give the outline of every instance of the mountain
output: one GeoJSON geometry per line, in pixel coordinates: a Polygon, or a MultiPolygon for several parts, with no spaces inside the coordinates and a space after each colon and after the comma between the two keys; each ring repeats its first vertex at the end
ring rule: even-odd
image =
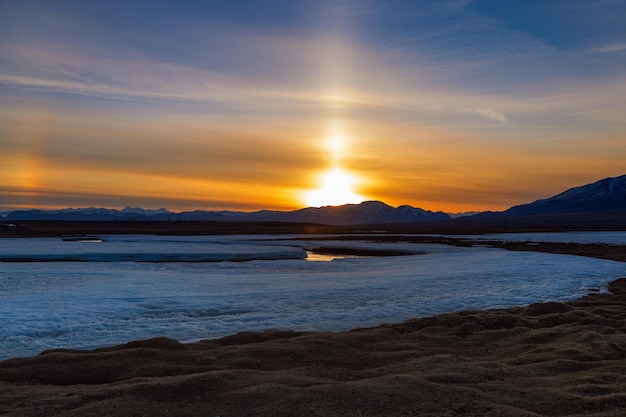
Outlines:
{"type": "Polygon", "coordinates": [[[447,214],[453,219],[463,217],[472,216],[482,213],[479,211],[468,211],[468,212],[448,213],[447,214]]]}
{"type": "Polygon", "coordinates": [[[504,211],[496,212],[484,212],[471,216],[457,217],[448,222],[429,224],[427,229],[421,228],[431,232],[446,229],[446,232],[467,233],[507,232],[537,230],[626,230],[626,175],[613,178],[606,178],[590,184],[572,188],[554,196],[529,203],[512,207],[504,211]]]}
{"type": "Polygon", "coordinates": [[[350,225],[379,224],[449,220],[450,216],[442,212],[432,212],[406,205],[395,208],[378,201],[369,201],[358,204],[350,204],[339,206],[329,206],[317,208],[308,208],[292,211],[275,211],[265,210],[254,212],[213,211],[196,211],[176,213],[165,209],[149,210],[138,208],[127,207],[122,210],[99,208],[72,208],[57,210],[18,210],[6,213],[3,221],[26,221],[30,220],[67,221],[222,221],[295,222],[316,223],[332,225],[350,225]]]}
{"type": "Polygon", "coordinates": [[[505,211],[504,214],[512,216],[546,215],[550,214],[569,213],[607,212],[612,211],[626,211],[626,175],[613,178],[606,178],[590,184],[572,188],[553,197],[538,200],[531,203],[512,207],[505,211]]]}
{"type": "Polygon", "coordinates": [[[37,209],[12,211],[5,214],[4,220],[9,221],[26,221],[30,220],[67,221],[130,221],[134,220],[138,221],[153,220],[167,220],[177,215],[174,213],[162,208],[157,210],[147,210],[140,208],[127,207],[122,210],[90,207],[88,208],[71,208],[56,210],[41,210],[37,209]]]}
{"type": "Polygon", "coordinates": [[[386,204],[379,201],[369,201],[358,204],[350,204],[339,206],[332,206],[317,208],[307,208],[286,213],[279,216],[280,221],[322,223],[320,224],[339,225],[380,224],[418,222],[425,222],[445,220],[449,220],[450,216],[442,212],[433,212],[405,205],[394,208],[386,204]]]}

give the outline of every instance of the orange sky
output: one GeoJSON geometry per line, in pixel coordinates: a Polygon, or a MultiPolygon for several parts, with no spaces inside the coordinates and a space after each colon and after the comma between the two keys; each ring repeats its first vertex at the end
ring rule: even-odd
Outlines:
{"type": "MultiPolygon", "coordinates": [[[[241,1],[242,13],[218,5],[216,10],[199,10],[163,1],[166,12],[146,11],[114,3],[129,19],[121,23],[92,6],[66,1],[53,10],[37,2],[3,2],[0,17],[0,197],[0,212],[22,208],[104,207],[121,208],[127,205],[175,210],[220,210],[296,209],[312,203],[354,202],[355,198],[444,211],[499,210],[556,194],[567,188],[626,173],[626,48],[617,26],[606,21],[616,10],[598,8],[549,30],[521,13],[509,14],[480,2],[441,2],[438,7],[423,5],[415,15],[405,15],[412,2],[397,2],[396,7],[382,10],[370,2],[360,8],[319,3],[292,7],[277,16],[253,10],[250,2],[241,1]],[[586,38],[566,31],[583,22],[589,30],[586,38]],[[337,174],[324,186],[324,175],[337,174]],[[552,30],[569,34],[566,40],[552,30]]],[[[572,2],[559,5],[579,13],[587,2],[572,2]]],[[[553,5],[536,11],[557,15],[563,12],[553,5]]]]}

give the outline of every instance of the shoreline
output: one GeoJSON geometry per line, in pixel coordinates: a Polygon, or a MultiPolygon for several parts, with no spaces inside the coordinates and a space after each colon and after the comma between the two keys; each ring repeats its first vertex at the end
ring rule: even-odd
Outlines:
{"type": "Polygon", "coordinates": [[[0,220],[0,237],[60,237],[64,235],[133,234],[176,235],[220,235],[229,234],[233,235],[252,234],[349,234],[353,235],[366,234],[403,234],[478,235],[498,233],[528,233],[551,232],[599,232],[626,231],[626,223],[621,214],[620,220],[610,221],[605,224],[598,221],[589,225],[579,219],[572,222],[559,223],[559,219],[568,216],[560,216],[549,221],[541,221],[536,224],[525,222],[518,224],[509,219],[502,224],[502,218],[493,224],[487,223],[466,224],[453,221],[447,222],[396,223],[361,225],[330,225],[315,223],[289,222],[223,221],[95,221],[84,220],[70,221],[48,220],[28,220],[11,222],[0,220]]]}
{"type": "MultiPolygon", "coordinates": [[[[568,302],[551,302],[503,309],[468,311],[418,318],[399,323],[342,332],[318,332],[269,331],[239,334],[187,344],[165,338],[136,341],[121,345],[87,351],[66,349],[51,350],[34,357],[10,359],[0,362],[0,414],[14,416],[57,415],[61,416],[148,415],[282,416],[301,415],[331,416],[480,415],[535,416],[539,415],[578,416],[619,416],[626,410],[626,277],[609,283],[610,294],[593,294],[568,302]]],[[[539,249],[623,261],[624,248],[577,244],[555,247],[548,245],[539,249]]],[[[519,246],[518,242],[503,249],[516,250],[537,250],[539,245],[519,246]]]]}

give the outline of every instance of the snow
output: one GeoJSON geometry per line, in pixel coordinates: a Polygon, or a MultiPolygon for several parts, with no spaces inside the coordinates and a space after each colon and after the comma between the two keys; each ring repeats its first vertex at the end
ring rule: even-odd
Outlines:
{"type": "Polygon", "coordinates": [[[316,331],[337,331],[401,321],[411,318],[461,310],[506,307],[553,300],[568,300],[582,296],[591,288],[604,288],[607,282],[626,275],[626,264],[573,256],[526,252],[514,252],[482,247],[469,248],[430,244],[310,241],[266,241],[267,236],[172,237],[142,236],[105,236],[102,243],[64,242],[59,239],[0,239],[0,254],[15,256],[86,255],[98,257],[98,262],[0,262],[0,359],[37,354],[42,350],[59,347],[92,348],[157,336],[166,336],[188,341],[218,337],[242,331],[261,331],[268,328],[316,331]],[[417,253],[411,256],[335,259],[331,262],[308,262],[302,259],[275,259],[244,262],[151,262],[117,261],[120,254],[129,254],[141,260],[150,255],[156,259],[169,254],[180,259],[193,254],[274,254],[288,258],[320,244],[381,249],[403,249],[417,253]]]}
{"type": "Polygon", "coordinates": [[[543,202],[566,199],[575,199],[579,201],[584,201],[595,200],[610,197],[620,193],[626,192],[626,175],[614,178],[608,178],[589,184],[569,189],[558,195],[544,200],[538,200],[543,202]]]}
{"type": "Polygon", "coordinates": [[[205,262],[228,261],[245,261],[261,259],[303,259],[307,254],[300,248],[264,245],[259,243],[220,242],[219,238],[211,240],[191,237],[165,237],[155,240],[151,238],[128,236],[109,236],[101,242],[83,241],[73,241],[69,242],[54,238],[8,239],[0,240],[0,261],[63,261],[86,262],[122,262],[126,261],[147,262],[205,262]],[[24,246],[28,246],[28,251],[24,251],[24,246]]]}

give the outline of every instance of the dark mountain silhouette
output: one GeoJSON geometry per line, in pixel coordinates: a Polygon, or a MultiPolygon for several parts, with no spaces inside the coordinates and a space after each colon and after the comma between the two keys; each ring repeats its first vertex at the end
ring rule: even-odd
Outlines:
{"type": "Polygon", "coordinates": [[[427,222],[445,220],[449,220],[450,216],[446,213],[429,211],[405,205],[394,208],[384,203],[377,201],[369,201],[358,204],[351,204],[339,206],[333,206],[317,208],[307,208],[282,214],[277,220],[282,221],[318,223],[334,225],[344,225],[398,223],[419,222],[427,222]]]}
{"type": "Polygon", "coordinates": [[[519,216],[555,214],[562,213],[577,213],[600,212],[626,210],[626,175],[614,178],[606,178],[590,184],[573,188],[552,197],[538,200],[529,204],[520,205],[512,207],[504,212],[507,215],[519,216]]]}
{"type": "Polygon", "coordinates": [[[53,210],[19,210],[5,213],[3,221],[26,221],[35,220],[58,221],[228,221],[283,222],[316,223],[335,225],[352,225],[435,221],[444,220],[449,220],[450,216],[442,212],[433,212],[411,207],[406,205],[395,208],[378,201],[368,201],[358,204],[350,204],[339,206],[329,206],[317,208],[308,208],[292,211],[273,211],[265,210],[253,212],[215,211],[196,211],[175,213],[165,209],[151,210],[127,207],[122,210],[99,208],[84,208],[53,210]]]}
{"type": "MultiPolygon", "coordinates": [[[[502,212],[484,212],[476,215],[456,218],[448,222],[439,223],[435,226],[439,231],[443,230],[456,232],[473,233],[532,230],[626,230],[626,175],[613,178],[608,178],[589,184],[569,189],[555,196],[544,199],[537,200],[531,203],[512,207],[502,212]]],[[[428,230],[433,231],[435,227],[429,226],[428,230]]]]}
{"type": "Polygon", "coordinates": [[[54,221],[123,221],[136,220],[140,221],[145,220],[168,220],[170,216],[175,216],[176,214],[165,209],[149,210],[127,207],[122,210],[90,207],[88,208],[71,208],[56,210],[41,210],[37,209],[25,210],[18,210],[6,213],[3,220],[10,221],[27,221],[31,220],[54,221]]]}

